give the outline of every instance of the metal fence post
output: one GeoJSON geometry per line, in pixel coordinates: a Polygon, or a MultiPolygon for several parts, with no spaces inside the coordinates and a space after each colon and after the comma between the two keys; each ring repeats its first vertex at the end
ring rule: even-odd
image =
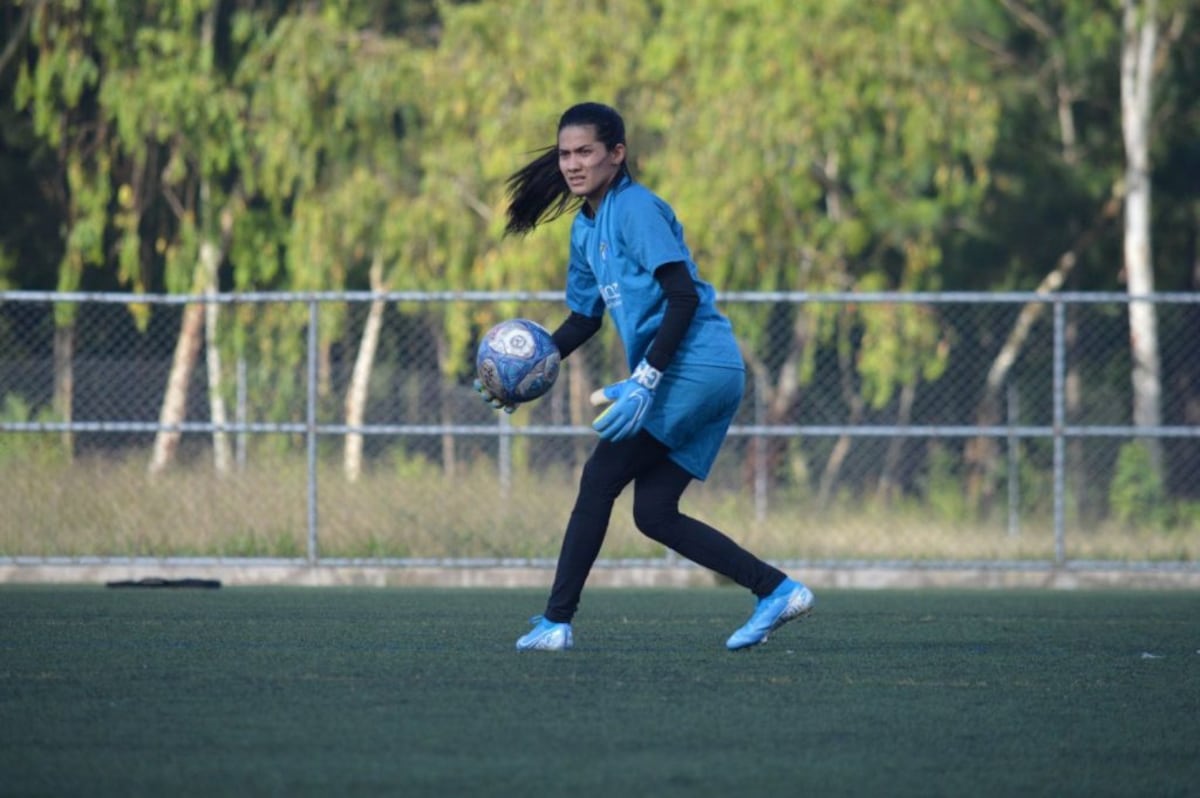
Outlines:
{"type": "Polygon", "coordinates": [[[1053,377],[1052,381],[1053,423],[1053,515],[1055,554],[1055,566],[1063,566],[1066,560],[1065,531],[1065,442],[1064,438],[1065,420],[1065,304],[1060,297],[1053,301],[1053,377]]]}
{"type": "Polygon", "coordinates": [[[510,495],[512,484],[512,442],[509,433],[511,429],[511,421],[508,413],[501,412],[497,414],[498,435],[498,454],[497,459],[500,494],[507,499],[510,495]]]}
{"type": "Polygon", "coordinates": [[[1007,391],[1007,403],[1008,435],[1007,439],[1008,459],[1008,533],[1010,538],[1020,537],[1020,516],[1021,504],[1020,481],[1020,449],[1021,443],[1015,429],[1020,424],[1019,391],[1015,383],[1010,380],[1007,391]]]}
{"type": "MultiPolygon", "coordinates": [[[[766,521],[768,510],[767,439],[760,434],[756,434],[752,440],[752,454],[754,466],[754,491],[756,520],[761,523],[766,521]]],[[[766,389],[765,380],[757,370],[754,373],[755,386],[754,395],[754,422],[756,427],[763,428],[767,423],[764,397],[766,389]]]]}
{"type": "Polygon", "coordinates": [[[319,306],[316,297],[309,299],[309,321],[307,341],[307,398],[306,421],[307,465],[307,560],[310,565],[317,565],[319,556],[318,542],[317,471],[317,395],[318,373],[318,328],[319,306]]]}
{"type": "Polygon", "coordinates": [[[248,377],[246,360],[243,353],[239,353],[236,363],[236,421],[240,428],[236,436],[235,459],[238,471],[244,471],[247,463],[247,456],[248,436],[244,428],[247,422],[247,408],[248,404],[247,381],[248,377]]]}

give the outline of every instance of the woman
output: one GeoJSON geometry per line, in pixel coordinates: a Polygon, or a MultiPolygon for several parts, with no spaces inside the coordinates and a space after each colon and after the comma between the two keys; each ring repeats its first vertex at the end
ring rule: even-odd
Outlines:
{"type": "MultiPolygon", "coordinates": [[[[534,628],[517,640],[517,650],[564,650],[573,647],[572,621],[586,580],[605,537],[614,501],[630,482],[634,483],[633,515],[637,528],[645,535],[753,592],[759,600],[749,620],[728,639],[727,648],[735,650],[761,644],[780,625],[810,613],[815,599],[809,589],[745,550],[719,531],[678,511],[679,500],[692,479],[706,479],[741,400],[745,369],[730,323],[715,309],[713,288],[699,277],[671,207],[632,179],[627,163],[624,121],[613,108],[593,102],[570,107],[559,120],[557,144],[510,177],[506,233],[520,235],[563,214],[579,200],[572,228],[566,295],[570,315],[552,335],[564,359],[599,330],[606,308],[624,344],[632,376],[602,390],[610,404],[592,423],[601,438],[583,469],[577,498],[564,536],[554,583],[543,615],[534,618],[534,628]]],[[[487,402],[512,412],[478,385],[487,402]]]]}

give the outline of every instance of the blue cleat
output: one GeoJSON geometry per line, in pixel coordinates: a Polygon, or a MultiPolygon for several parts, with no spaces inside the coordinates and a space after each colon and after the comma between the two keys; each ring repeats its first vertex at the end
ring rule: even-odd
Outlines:
{"type": "Polygon", "coordinates": [[[533,650],[559,651],[571,649],[573,645],[573,637],[571,623],[556,623],[548,620],[541,616],[536,616],[530,620],[535,625],[532,630],[518,639],[515,646],[518,651],[533,650]]]}
{"type": "Polygon", "coordinates": [[[787,577],[769,596],[759,600],[753,613],[748,621],[731,635],[726,644],[729,650],[737,650],[757,645],[766,642],[770,633],[789,621],[808,616],[812,611],[815,601],[813,593],[804,585],[787,577]]]}

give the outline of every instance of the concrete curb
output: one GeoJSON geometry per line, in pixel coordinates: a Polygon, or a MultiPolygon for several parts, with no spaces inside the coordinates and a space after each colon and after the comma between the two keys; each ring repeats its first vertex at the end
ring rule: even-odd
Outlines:
{"type": "MultiPolygon", "coordinates": [[[[310,565],[291,563],[110,563],[27,563],[0,565],[0,584],[93,584],[149,578],[178,579],[218,579],[224,586],[395,587],[513,588],[548,588],[553,578],[552,568],[532,566],[452,566],[310,565]]],[[[1108,569],[1067,569],[939,568],[854,566],[850,567],[805,567],[791,572],[815,589],[928,589],[949,588],[972,589],[1165,589],[1200,590],[1200,570],[1108,569]]],[[[596,566],[589,579],[589,587],[679,588],[713,586],[720,582],[710,573],[690,566],[617,566],[596,566]]]]}

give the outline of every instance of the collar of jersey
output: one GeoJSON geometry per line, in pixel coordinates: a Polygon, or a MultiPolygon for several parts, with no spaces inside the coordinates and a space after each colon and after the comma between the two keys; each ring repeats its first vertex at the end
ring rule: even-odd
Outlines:
{"type": "Polygon", "coordinates": [[[632,183],[632,179],[628,173],[625,173],[608,189],[602,202],[600,211],[597,212],[596,216],[590,216],[587,211],[587,206],[586,201],[581,207],[578,215],[590,225],[594,225],[599,214],[615,195],[632,183]]]}

